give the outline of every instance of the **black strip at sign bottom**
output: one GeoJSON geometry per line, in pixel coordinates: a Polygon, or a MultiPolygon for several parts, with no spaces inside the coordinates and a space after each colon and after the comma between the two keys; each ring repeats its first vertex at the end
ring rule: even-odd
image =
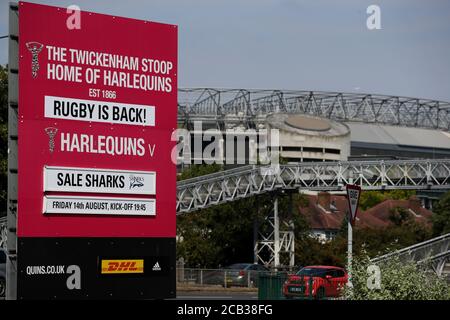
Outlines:
{"type": "Polygon", "coordinates": [[[23,237],[18,239],[18,268],[17,299],[155,299],[174,298],[176,294],[175,264],[176,254],[176,242],[174,238],[31,238],[23,237]]]}

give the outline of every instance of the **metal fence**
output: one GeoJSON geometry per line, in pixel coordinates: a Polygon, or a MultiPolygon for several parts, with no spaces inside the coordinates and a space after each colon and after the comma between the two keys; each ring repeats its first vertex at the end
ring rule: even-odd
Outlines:
{"type": "Polygon", "coordinates": [[[0,248],[4,247],[5,248],[6,248],[7,230],[7,224],[6,217],[0,217],[0,248]]]}
{"type": "Polygon", "coordinates": [[[375,258],[371,260],[373,263],[380,264],[388,261],[392,258],[397,258],[402,261],[413,261],[427,268],[429,268],[436,272],[436,274],[440,275],[444,272],[445,264],[450,261],[450,233],[448,233],[438,237],[392,252],[375,258]]]}
{"type": "Polygon", "coordinates": [[[225,288],[234,287],[238,287],[257,288],[259,283],[259,276],[262,271],[244,270],[220,269],[206,269],[184,268],[177,268],[177,285],[194,286],[220,286],[225,288]]]}

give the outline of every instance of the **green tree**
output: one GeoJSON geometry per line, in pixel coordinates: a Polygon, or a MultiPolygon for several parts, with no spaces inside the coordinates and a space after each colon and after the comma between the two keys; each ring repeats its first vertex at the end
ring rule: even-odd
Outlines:
{"type": "Polygon", "coordinates": [[[296,238],[296,264],[301,266],[316,265],[331,265],[343,267],[345,266],[346,259],[347,241],[346,237],[337,237],[331,241],[323,243],[319,242],[316,238],[314,238],[309,235],[306,235],[300,238],[296,238]]]}
{"type": "Polygon", "coordinates": [[[347,237],[348,231],[348,219],[349,213],[347,210],[346,212],[343,219],[339,230],[338,235],[339,236],[347,237]]]}
{"type": "MultiPolygon", "coordinates": [[[[259,222],[260,231],[264,228],[263,220],[273,210],[273,198],[269,193],[257,196],[243,199],[215,206],[194,212],[181,215],[177,217],[177,235],[179,239],[177,246],[177,258],[183,257],[188,267],[207,267],[214,268],[238,262],[253,262],[253,230],[255,221],[259,222]]],[[[289,203],[289,196],[279,194],[279,212],[280,220],[289,217],[289,207],[293,210],[291,217],[294,224],[294,232],[297,240],[303,238],[309,228],[303,217],[294,213],[299,201],[305,201],[302,197],[292,196],[292,208],[289,203]]],[[[285,229],[289,226],[281,224],[280,229],[285,229]]]]}
{"type": "Polygon", "coordinates": [[[383,191],[384,195],[385,193],[386,198],[396,200],[405,200],[410,198],[416,194],[416,191],[414,190],[404,190],[399,189],[395,190],[383,191]]]}
{"type": "MultiPolygon", "coordinates": [[[[253,255],[254,225],[257,221],[261,230],[267,225],[262,223],[271,212],[273,208],[273,194],[263,194],[258,196],[246,198],[235,201],[214,206],[194,212],[181,215],[177,217],[177,254],[178,258],[184,257],[187,267],[207,267],[214,268],[238,262],[253,262],[253,255]]],[[[300,239],[310,228],[302,216],[298,214],[298,206],[308,206],[308,199],[303,195],[281,193],[277,195],[279,200],[279,219],[292,220],[296,239],[300,239]],[[290,202],[292,198],[292,206],[290,202]]],[[[191,167],[181,174],[181,179],[185,179],[219,171],[221,166],[212,166],[200,165],[191,167]]],[[[280,229],[289,229],[287,225],[281,224],[280,229]]]]}
{"type": "MultiPolygon", "coordinates": [[[[365,250],[371,257],[375,257],[399,249],[430,239],[432,235],[430,227],[422,223],[418,223],[413,219],[404,219],[401,225],[393,224],[387,227],[371,229],[372,228],[353,228],[353,251],[356,256],[365,250]]],[[[347,244],[347,222],[344,218],[340,231],[334,239],[325,243],[321,243],[307,233],[304,237],[296,237],[296,262],[300,265],[335,265],[344,267],[346,262],[347,244]]]]}
{"type": "Polygon", "coordinates": [[[388,199],[399,200],[403,200],[408,199],[415,194],[415,190],[392,190],[388,191],[365,191],[361,193],[359,206],[362,210],[366,210],[388,199]]]}
{"type": "Polygon", "coordinates": [[[177,235],[179,239],[177,246],[177,256],[185,259],[187,266],[194,267],[208,267],[213,268],[226,265],[237,262],[253,262],[253,224],[256,219],[262,220],[264,208],[264,202],[269,201],[267,197],[253,197],[240,200],[215,206],[194,212],[181,215],[177,217],[177,235]],[[256,210],[258,206],[262,209],[260,211],[256,210]]]}
{"type": "Polygon", "coordinates": [[[360,198],[359,206],[362,210],[366,210],[369,208],[373,207],[378,204],[382,202],[386,199],[383,193],[376,191],[365,191],[361,193],[360,198]]]}
{"type": "Polygon", "coordinates": [[[432,219],[433,223],[433,234],[436,236],[443,234],[450,233],[450,192],[447,192],[440,200],[434,208],[433,213],[432,219]]]}
{"type": "Polygon", "coordinates": [[[391,209],[390,208],[389,216],[389,220],[396,226],[400,226],[412,220],[411,214],[408,211],[408,210],[402,207],[395,207],[391,209]]]}
{"type": "Polygon", "coordinates": [[[428,240],[432,237],[431,229],[427,226],[412,219],[400,225],[391,225],[387,227],[371,229],[366,228],[360,229],[354,229],[354,250],[356,254],[360,253],[363,249],[367,251],[370,256],[374,257],[380,255],[399,249],[421,242],[428,240]]]}
{"type": "Polygon", "coordinates": [[[223,166],[218,164],[213,163],[215,164],[207,165],[193,165],[188,168],[184,170],[178,175],[177,179],[178,181],[205,175],[217,172],[223,170],[223,166]]]}

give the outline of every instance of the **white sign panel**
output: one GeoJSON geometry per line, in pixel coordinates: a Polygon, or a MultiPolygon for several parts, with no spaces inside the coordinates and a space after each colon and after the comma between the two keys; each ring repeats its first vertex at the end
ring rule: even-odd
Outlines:
{"type": "Polygon", "coordinates": [[[147,126],[155,126],[155,107],[153,106],[130,104],[111,102],[78,99],[50,96],[45,96],[45,118],[52,118],[96,122],[101,122],[132,125],[147,126]]]}
{"type": "Polygon", "coordinates": [[[43,213],[46,214],[73,214],[96,215],[127,215],[154,216],[156,213],[156,199],[120,198],[89,197],[67,196],[48,196],[44,196],[43,213]]]}
{"type": "Polygon", "coordinates": [[[52,167],[46,166],[44,169],[44,191],[73,192],[96,193],[121,194],[154,195],[156,192],[156,172],[133,171],[85,168],[52,167]]]}
{"type": "Polygon", "coordinates": [[[347,192],[349,205],[350,209],[351,219],[353,221],[355,220],[358,207],[359,199],[361,191],[361,187],[354,185],[347,185],[347,192]]]}

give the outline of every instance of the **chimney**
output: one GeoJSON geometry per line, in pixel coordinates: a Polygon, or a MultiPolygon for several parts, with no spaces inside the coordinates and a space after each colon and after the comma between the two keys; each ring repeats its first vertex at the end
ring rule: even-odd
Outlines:
{"type": "Polygon", "coordinates": [[[408,201],[408,205],[411,210],[415,213],[419,215],[420,215],[420,210],[422,206],[421,200],[415,196],[412,196],[408,201]]]}
{"type": "Polygon", "coordinates": [[[319,192],[318,197],[318,204],[322,207],[327,211],[330,211],[330,205],[331,195],[327,192],[319,192]]]}

